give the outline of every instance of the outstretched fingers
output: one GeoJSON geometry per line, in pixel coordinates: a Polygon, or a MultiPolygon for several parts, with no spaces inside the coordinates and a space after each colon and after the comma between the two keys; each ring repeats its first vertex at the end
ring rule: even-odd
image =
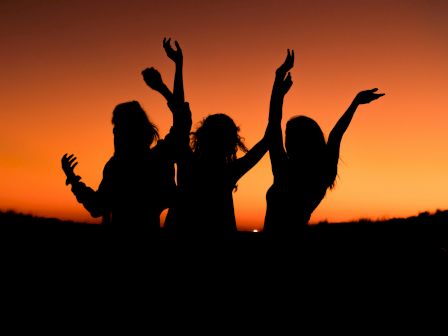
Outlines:
{"type": "Polygon", "coordinates": [[[292,68],[292,66],[294,63],[294,59],[295,55],[294,54],[294,50],[292,49],[293,50],[288,49],[288,53],[287,58],[292,68]]]}
{"type": "Polygon", "coordinates": [[[171,44],[171,38],[164,38],[163,41],[163,47],[168,57],[176,63],[178,63],[182,62],[182,50],[178,41],[174,41],[174,43],[176,47],[176,49],[175,50],[171,44]]]}
{"type": "Polygon", "coordinates": [[[74,154],[67,155],[69,154],[66,153],[62,156],[61,161],[62,169],[63,169],[67,176],[73,175],[74,168],[78,165],[77,158],[74,154]]]}
{"type": "Polygon", "coordinates": [[[385,93],[374,93],[378,91],[378,88],[374,88],[370,90],[369,90],[371,94],[373,99],[377,99],[385,95],[385,93]]]}
{"type": "Polygon", "coordinates": [[[76,161],[77,159],[78,158],[74,157],[68,161],[68,163],[72,170],[77,166],[78,162],[76,161]]]}
{"type": "Polygon", "coordinates": [[[68,156],[64,155],[63,165],[66,167],[71,169],[72,170],[77,166],[78,162],[77,161],[77,157],[73,155],[75,154],[71,154],[68,156]]]}
{"type": "Polygon", "coordinates": [[[385,95],[385,93],[376,93],[378,90],[378,88],[372,88],[374,89],[370,89],[359,92],[356,97],[356,102],[359,104],[365,104],[377,99],[385,95]]]}
{"type": "Polygon", "coordinates": [[[163,49],[164,47],[166,54],[167,52],[168,57],[172,58],[174,53],[174,50],[171,45],[171,38],[164,38],[163,41],[163,49]]]}
{"type": "Polygon", "coordinates": [[[181,48],[177,40],[176,39],[175,44],[177,51],[181,51],[181,48]]]}
{"type": "Polygon", "coordinates": [[[76,161],[76,157],[74,157],[74,154],[67,155],[69,154],[67,153],[66,153],[62,156],[61,161],[63,165],[69,165],[70,163],[73,159],[73,157],[76,161]]]}
{"type": "Polygon", "coordinates": [[[283,78],[289,70],[291,70],[294,64],[294,50],[290,49],[287,49],[287,54],[285,59],[283,63],[277,70],[277,75],[281,76],[283,78]]]}
{"type": "Polygon", "coordinates": [[[168,38],[164,37],[163,40],[163,47],[166,48],[169,46],[170,46],[170,44],[171,38],[168,38]]]}
{"type": "Polygon", "coordinates": [[[287,52],[286,60],[285,61],[286,71],[288,71],[293,67],[294,63],[294,50],[292,50],[288,49],[287,52]]]}

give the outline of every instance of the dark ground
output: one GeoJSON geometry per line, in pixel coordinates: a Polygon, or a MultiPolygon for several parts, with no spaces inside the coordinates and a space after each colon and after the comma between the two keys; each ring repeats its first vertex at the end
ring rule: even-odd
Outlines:
{"type": "MultiPolygon", "coordinates": [[[[316,331],[326,331],[330,322],[333,332],[338,322],[340,331],[353,330],[362,335],[379,326],[378,332],[385,333],[385,326],[404,327],[421,320],[423,313],[432,310],[445,316],[448,284],[448,212],[439,211],[433,214],[423,213],[414,217],[377,222],[332,223],[312,226],[305,240],[300,242],[294,239],[275,243],[266,241],[260,233],[240,232],[238,238],[231,242],[191,240],[180,243],[163,238],[159,240],[149,241],[136,232],[112,232],[100,225],[64,222],[55,219],[41,218],[9,212],[0,213],[0,265],[3,306],[7,305],[9,310],[31,305],[33,312],[51,307],[51,319],[70,317],[70,325],[87,322],[89,315],[96,325],[102,325],[98,314],[104,312],[120,320],[128,314],[148,328],[148,315],[153,322],[157,311],[170,320],[164,327],[166,331],[180,323],[178,318],[187,317],[194,330],[206,330],[208,334],[220,334],[226,325],[234,325],[236,321],[250,323],[250,331],[275,321],[276,327],[289,326],[287,331],[274,333],[279,335],[303,332],[306,324],[316,331]],[[204,323],[205,317],[215,319],[213,326],[220,328],[209,330],[204,323]],[[355,323],[361,318],[363,323],[360,330],[355,323]],[[68,316],[65,309],[72,311],[68,316]]],[[[226,333],[236,334],[234,327],[226,333]]],[[[116,322],[107,321],[109,328],[116,322]]]]}
{"type": "Polygon", "coordinates": [[[224,242],[197,239],[180,243],[163,237],[158,240],[147,240],[141,232],[112,232],[106,227],[99,225],[62,221],[53,218],[43,218],[12,212],[0,212],[0,243],[5,256],[28,258],[51,262],[64,259],[88,264],[98,262],[102,265],[115,264],[117,260],[126,259],[128,264],[134,262],[143,267],[150,267],[151,263],[177,266],[181,267],[188,263],[205,270],[221,263],[240,268],[243,272],[252,268],[254,272],[279,268],[296,271],[302,267],[319,267],[320,272],[340,267],[350,269],[366,269],[378,267],[390,268],[389,271],[395,271],[401,267],[434,266],[442,269],[448,262],[448,211],[438,211],[434,214],[422,213],[415,217],[393,219],[382,221],[364,221],[345,223],[326,223],[310,226],[305,239],[301,240],[294,237],[273,243],[266,240],[261,233],[241,232],[235,240],[224,242]]]}

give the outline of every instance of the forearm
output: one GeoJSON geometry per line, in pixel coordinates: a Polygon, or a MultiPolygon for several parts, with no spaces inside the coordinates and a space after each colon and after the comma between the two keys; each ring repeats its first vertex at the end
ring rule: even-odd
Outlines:
{"type": "Polygon", "coordinates": [[[269,146],[268,132],[266,131],[264,135],[260,140],[246,155],[247,157],[248,155],[248,160],[252,166],[256,164],[264,155],[268,150],[269,146]]]}
{"type": "Polygon", "coordinates": [[[182,103],[185,101],[184,93],[183,76],[183,64],[180,62],[176,62],[176,66],[173,91],[174,98],[177,102],[182,103]]]}
{"type": "Polygon", "coordinates": [[[272,91],[270,105],[268,129],[267,128],[268,142],[268,147],[272,171],[275,177],[278,168],[286,155],[283,145],[283,138],[281,124],[283,112],[284,92],[283,94],[280,88],[283,83],[284,73],[277,71],[272,91]]]}
{"type": "Polygon", "coordinates": [[[72,187],[71,189],[76,198],[79,203],[83,205],[86,210],[90,213],[92,217],[100,217],[106,213],[105,207],[98,194],[91,188],[87,186],[82,182],[78,181],[71,183],[72,187]]]}
{"type": "Polygon", "coordinates": [[[340,142],[344,134],[349,126],[354,115],[359,105],[355,100],[350,104],[350,105],[346,111],[341,117],[336,124],[332,130],[329,137],[329,142],[331,140],[340,142]]]}
{"type": "Polygon", "coordinates": [[[165,84],[163,84],[163,85],[156,89],[156,91],[157,91],[165,98],[167,102],[171,102],[173,100],[174,96],[173,94],[165,84]]]}
{"type": "Polygon", "coordinates": [[[268,138],[266,132],[262,139],[245,154],[242,158],[238,159],[235,163],[235,173],[234,177],[235,179],[235,183],[246,173],[258,163],[268,150],[268,138]]]}
{"type": "Polygon", "coordinates": [[[268,146],[271,165],[271,168],[274,175],[278,172],[282,164],[286,159],[286,153],[283,144],[283,138],[281,126],[279,123],[278,125],[272,126],[269,132],[269,142],[268,146]]]}
{"type": "Polygon", "coordinates": [[[177,99],[176,100],[175,94],[170,91],[168,87],[164,84],[164,85],[160,87],[157,91],[162,94],[165,98],[167,102],[169,108],[173,115],[173,126],[177,127],[177,125],[182,124],[183,124],[182,116],[181,105],[177,99]]]}
{"type": "Polygon", "coordinates": [[[191,112],[186,110],[184,105],[185,99],[184,93],[183,74],[183,60],[178,60],[176,63],[175,77],[174,80],[173,97],[174,103],[178,106],[173,113],[173,125],[180,133],[180,137],[189,137],[190,132],[192,123],[191,118],[191,112]]]}
{"type": "Polygon", "coordinates": [[[269,112],[269,122],[276,124],[281,122],[282,118],[282,113],[284,98],[284,94],[282,94],[280,89],[282,82],[282,78],[277,74],[275,78],[271,94],[269,112]]]}
{"type": "Polygon", "coordinates": [[[283,109],[284,96],[277,94],[279,93],[273,92],[270,103],[269,114],[269,123],[275,124],[280,124],[282,119],[283,109]]]}

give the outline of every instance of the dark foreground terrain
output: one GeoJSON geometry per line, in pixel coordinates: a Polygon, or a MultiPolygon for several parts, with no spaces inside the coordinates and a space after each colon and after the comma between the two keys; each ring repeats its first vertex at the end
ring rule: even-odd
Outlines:
{"type": "Polygon", "coordinates": [[[417,216],[379,221],[362,221],[346,223],[324,223],[310,226],[306,236],[301,239],[294,237],[274,242],[266,240],[262,233],[240,232],[237,238],[231,241],[215,241],[207,239],[193,239],[189,241],[174,241],[162,235],[160,239],[147,239],[141,232],[123,231],[113,231],[101,225],[78,223],[9,212],[0,212],[0,241],[4,257],[19,257],[47,261],[74,261],[87,264],[92,264],[97,262],[101,265],[114,264],[124,258],[128,264],[137,263],[143,268],[156,264],[162,264],[182,267],[189,264],[205,270],[223,263],[246,270],[252,268],[256,271],[269,270],[280,266],[285,269],[296,269],[302,266],[311,267],[320,267],[322,271],[336,267],[362,268],[390,266],[395,270],[407,266],[431,265],[443,267],[448,261],[448,211],[438,211],[434,214],[422,213],[417,216]]]}
{"type": "MultiPolygon", "coordinates": [[[[235,240],[226,242],[196,239],[180,242],[163,237],[152,241],[137,232],[112,232],[103,226],[62,221],[7,212],[0,214],[0,266],[3,306],[12,311],[31,307],[32,313],[43,312],[54,323],[55,316],[69,321],[70,326],[93,320],[97,325],[112,327],[126,315],[149,329],[160,314],[169,320],[163,328],[179,327],[180,318],[186,318],[194,330],[204,328],[213,334],[240,321],[251,322],[251,330],[275,320],[290,328],[284,334],[294,330],[303,331],[305,323],[317,330],[327,329],[332,317],[337,316],[340,330],[360,330],[354,323],[363,319],[362,331],[392,323],[400,328],[420,320],[424,313],[433,310],[445,316],[448,282],[448,212],[439,211],[434,214],[424,213],[414,217],[377,222],[336,223],[311,226],[305,238],[300,240],[294,238],[275,242],[267,241],[261,233],[241,232],[235,240]],[[105,313],[113,319],[103,325],[98,316],[105,313]],[[206,329],[205,321],[215,329],[206,329]]],[[[235,328],[228,333],[235,334],[235,328]]],[[[188,327],[182,324],[182,330],[188,327]]]]}

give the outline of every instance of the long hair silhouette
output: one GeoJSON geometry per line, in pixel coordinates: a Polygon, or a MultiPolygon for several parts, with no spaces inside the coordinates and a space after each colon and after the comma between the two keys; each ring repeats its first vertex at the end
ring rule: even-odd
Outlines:
{"type": "Polygon", "coordinates": [[[142,152],[148,149],[153,143],[159,139],[158,127],[150,121],[147,115],[141,106],[136,100],[119,104],[114,108],[112,118],[114,141],[114,147],[115,155],[122,156],[122,155],[127,156],[142,152]]]}
{"type": "MultiPolygon", "coordinates": [[[[177,165],[178,198],[174,206],[170,208],[165,224],[167,231],[176,237],[226,239],[235,237],[238,230],[235,217],[233,198],[233,192],[239,179],[249,171],[264,155],[268,149],[267,131],[257,144],[248,150],[245,145],[239,128],[231,117],[222,113],[209,115],[200,122],[198,128],[191,134],[191,138],[183,135],[178,143],[177,148],[181,149],[176,159],[177,165]],[[240,149],[245,154],[239,158],[237,154],[240,149]]],[[[156,88],[166,99],[174,115],[179,115],[179,120],[183,120],[187,123],[182,127],[184,131],[191,128],[191,113],[189,104],[184,102],[184,97],[176,93],[184,85],[175,74],[174,92],[171,94],[156,88]]],[[[164,40],[164,47],[169,57],[172,50],[165,42],[170,40],[164,40]]],[[[180,47],[176,44],[178,52],[180,47]]]]}
{"type": "MultiPolygon", "coordinates": [[[[274,113],[269,116],[272,121],[272,129],[269,146],[270,157],[274,181],[266,193],[267,207],[263,231],[269,237],[296,238],[303,235],[312,214],[325,196],[328,189],[332,189],[335,184],[338,168],[340,146],[343,135],[347,129],[357,108],[361,104],[366,104],[384,95],[376,92],[376,88],[359,92],[347,110],[337,122],[326,141],[323,131],[315,120],[303,115],[291,118],[286,125],[284,146],[281,126],[282,108],[272,109],[274,113]]],[[[276,71],[276,84],[280,90],[294,62],[294,51],[288,51],[285,61],[276,71]]]]}
{"type": "Polygon", "coordinates": [[[196,131],[192,133],[192,149],[198,156],[212,160],[224,160],[226,164],[237,160],[237,151],[240,150],[244,153],[249,152],[243,141],[242,137],[239,135],[240,129],[235,123],[232,118],[225,114],[219,113],[217,114],[213,114],[208,116],[201,121],[196,131]]]}
{"type": "Polygon", "coordinates": [[[172,210],[172,215],[166,225],[178,236],[225,239],[234,238],[238,230],[236,222],[232,192],[236,190],[237,181],[256,164],[267,151],[267,140],[264,138],[250,150],[247,149],[239,133],[239,128],[233,120],[228,115],[220,113],[209,115],[201,121],[198,128],[192,134],[191,146],[178,163],[178,171],[183,177],[182,182],[178,184],[180,195],[179,201],[172,210]],[[238,159],[237,155],[239,150],[245,154],[238,159]]]}
{"type": "Polygon", "coordinates": [[[114,228],[145,231],[152,237],[158,236],[160,232],[160,216],[163,210],[170,206],[174,197],[175,190],[173,150],[169,133],[164,140],[160,140],[157,128],[149,119],[145,111],[137,101],[129,101],[117,105],[113,110],[112,117],[114,140],[114,154],[104,166],[102,179],[96,191],[81,181],[81,177],[75,174],[74,170],[78,163],[75,154],[64,154],[61,160],[63,170],[67,177],[66,184],[71,184],[71,189],[76,198],[93,217],[103,217],[103,224],[114,228]]]}

